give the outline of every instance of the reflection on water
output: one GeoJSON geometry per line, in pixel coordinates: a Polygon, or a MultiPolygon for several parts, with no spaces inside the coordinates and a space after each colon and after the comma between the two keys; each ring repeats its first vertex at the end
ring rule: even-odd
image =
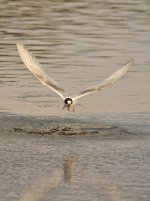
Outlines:
{"type": "Polygon", "coordinates": [[[69,158],[65,159],[64,168],[64,178],[66,182],[72,183],[73,177],[75,170],[75,165],[76,161],[75,157],[71,156],[73,157],[67,157],[69,158]]]}
{"type": "Polygon", "coordinates": [[[120,190],[112,183],[112,181],[105,176],[97,177],[96,178],[88,176],[84,170],[82,172],[78,173],[78,177],[74,177],[73,181],[72,175],[74,174],[75,170],[75,161],[74,157],[69,157],[65,159],[64,167],[63,172],[61,168],[56,170],[49,176],[48,175],[37,181],[36,180],[35,184],[31,185],[30,189],[24,192],[20,200],[21,201],[38,201],[43,200],[46,195],[46,194],[50,193],[51,197],[51,199],[55,200],[57,199],[62,200],[62,198],[59,199],[61,193],[64,193],[63,197],[65,197],[65,194],[69,197],[71,193],[68,192],[72,191],[73,194],[73,191],[77,189],[77,185],[81,187],[78,189],[78,193],[77,197],[75,196],[73,200],[77,200],[79,197],[79,200],[100,200],[103,196],[103,200],[108,199],[114,201],[123,201],[124,199],[122,198],[120,190]],[[89,195],[88,191],[92,190],[95,195],[90,198],[89,195]],[[68,185],[64,182],[69,182],[70,185],[68,185]],[[55,194],[53,192],[55,188],[56,190],[55,194]],[[63,187],[64,188],[64,192],[62,191],[63,187]],[[79,192],[81,192],[84,191],[84,194],[79,192]],[[55,195],[56,196],[54,198],[53,195],[55,195]],[[56,192],[59,191],[59,194],[56,192]],[[62,179],[64,178],[65,180],[62,179]]]}
{"type": "MultiPolygon", "coordinates": [[[[145,130],[149,133],[150,127],[150,109],[149,105],[150,95],[149,90],[150,74],[150,59],[149,55],[150,49],[150,25],[149,11],[150,1],[146,0],[128,1],[118,0],[54,1],[42,0],[36,1],[32,0],[20,1],[0,0],[0,6],[1,10],[0,15],[0,91],[1,97],[0,114],[15,114],[44,117],[48,116],[69,119],[74,118],[74,124],[81,119],[85,121],[106,123],[106,125],[125,125],[129,128],[135,130],[139,127],[142,135],[145,130]],[[115,85],[99,93],[82,98],[80,103],[87,108],[78,107],[75,113],[70,113],[62,109],[63,105],[62,100],[54,93],[39,83],[22,63],[16,48],[16,44],[19,40],[27,42],[27,47],[38,59],[43,65],[46,72],[62,85],[68,91],[73,94],[104,79],[132,57],[135,61],[134,65],[126,77],[115,85]]],[[[141,201],[149,201],[149,177],[149,141],[143,135],[124,139],[116,137],[116,132],[114,128],[112,137],[105,139],[105,137],[60,137],[59,138],[22,135],[0,136],[0,159],[1,163],[0,174],[0,183],[1,200],[5,201],[48,200],[90,200],[141,201]],[[51,188],[54,183],[56,188],[51,188]]],[[[7,124],[7,120],[0,122],[7,124]]],[[[2,134],[6,131],[1,129],[2,134]]]]}
{"type": "MultiPolygon", "coordinates": [[[[40,178],[39,181],[35,181],[33,185],[30,187],[31,188],[24,193],[23,193],[22,197],[20,201],[32,201],[43,200],[44,194],[45,194],[52,191],[51,190],[55,188],[59,189],[59,191],[61,191],[61,187],[65,187],[65,183],[63,182],[69,182],[70,184],[73,183],[73,175],[75,171],[75,158],[73,157],[67,157],[65,160],[64,164],[64,168],[55,170],[50,176],[46,175],[45,176],[45,177],[40,178]]],[[[52,196],[51,194],[51,198],[52,200],[52,196]]],[[[58,196],[58,194],[55,195],[58,196]]]]}
{"type": "Polygon", "coordinates": [[[78,200],[83,201],[83,200],[124,201],[134,201],[149,200],[149,189],[150,185],[149,169],[150,165],[149,158],[150,157],[149,150],[149,136],[128,136],[127,138],[117,137],[114,133],[114,137],[107,137],[103,136],[95,137],[78,136],[70,137],[57,137],[26,135],[9,135],[0,135],[0,159],[1,163],[0,174],[0,185],[1,199],[4,201],[10,200],[15,201],[28,201],[69,200],[74,201],[78,200]]]}
{"type": "Polygon", "coordinates": [[[38,201],[43,200],[44,194],[47,194],[45,193],[51,190],[51,189],[58,188],[60,183],[62,179],[62,170],[58,170],[56,171],[50,176],[48,176],[39,180],[40,181],[36,181],[35,184],[32,185],[29,190],[28,190],[24,193],[23,194],[21,197],[20,201],[38,201]]]}

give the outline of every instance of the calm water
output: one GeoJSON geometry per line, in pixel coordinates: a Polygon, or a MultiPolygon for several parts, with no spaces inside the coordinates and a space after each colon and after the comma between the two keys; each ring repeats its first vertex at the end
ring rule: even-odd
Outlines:
{"type": "Polygon", "coordinates": [[[34,201],[65,200],[82,201],[86,200],[119,201],[141,201],[139,200],[149,201],[150,197],[150,168],[149,137],[128,136],[124,138],[115,136],[111,137],[81,137],[81,136],[67,138],[61,137],[57,138],[34,136],[1,136],[0,141],[0,184],[1,200],[6,201],[10,200],[15,201],[17,200],[22,201],[34,201]],[[37,198],[32,199],[37,196],[37,198]]]}
{"type": "MultiPolygon", "coordinates": [[[[115,1],[111,0],[101,1],[96,0],[90,1],[51,1],[45,0],[36,2],[32,0],[22,1],[0,0],[0,10],[0,91],[1,97],[0,112],[13,115],[52,116],[67,118],[74,118],[124,126],[142,133],[149,132],[150,128],[150,59],[149,55],[150,49],[150,1],[146,0],[140,1],[115,1]],[[42,86],[32,75],[20,60],[15,43],[20,40],[26,41],[28,49],[35,54],[43,65],[46,72],[72,94],[77,92],[102,80],[124,64],[131,57],[135,59],[135,63],[127,76],[115,85],[96,94],[82,98],[80,103],[85,105],[87,109],[79,107],[75,113],[62,110],[63,103],[60,98],[46,87],[42,86]]],[[[9,137],[1,137],[1,178],[1,200],[20,200],[22,193],[27,191],[34,182],[41,183],[40,179],[57,175],[55,171],[63,178],[62,168],[65,160],[69,160],[73,157],[76,165],[75,169],[76,173],[71,188],[62,184],[56,188],[45,192],[43,200],[49,200],[52,195],[54,200],[87,200],[88,196],[90,200],[150,200],[149,189],[150,168],[148,159],[149,137],[137,137],[124,139],[86,138],[72,138],[50,139],[24,136],[7,138],[9,137]]]]}

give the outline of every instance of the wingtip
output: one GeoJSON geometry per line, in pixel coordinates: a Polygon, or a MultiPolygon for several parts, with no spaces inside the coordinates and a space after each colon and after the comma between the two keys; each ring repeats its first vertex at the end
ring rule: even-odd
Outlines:
{"type": "Polygon", "coordinates": [[[133,64],[135,60],[136,59],[132,58],[128,61],[128,63],[133,64]]]}
{"type": "Polygon", "coordinates": [[[136,59],[132,58],[129,60],[128,61],[125,65],[128,69],[132,66],[135,60],[136,59]]]}
{"type": "Polygon", "coordinates": [[[23,41],[18,41],[16,44],[17,48],[18,48],[25,45],[26,43],[23,41]]]}
{"type": "Polygon", "coordinates": [[[19,50],[19,47],[23,45],[24,44],[20,41],[19,40],[16,44],[16,45],[19,50]]]}

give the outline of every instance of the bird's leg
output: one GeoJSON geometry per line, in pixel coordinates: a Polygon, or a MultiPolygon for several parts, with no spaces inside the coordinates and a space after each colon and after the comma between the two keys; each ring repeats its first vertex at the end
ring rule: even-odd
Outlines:
{"type": "Polygon", "coordinates": [[[63,111],[66,107],[68,111],[71,112],[71,111],[74,112],[75,110],[75,105],[64,105],[63,107],[63,111]]]}
{"type": "Polygon", "coordinates": [[[72,112],[73,111],[74,113],[75,109],[75,106],[74,104],[72,112]]]}

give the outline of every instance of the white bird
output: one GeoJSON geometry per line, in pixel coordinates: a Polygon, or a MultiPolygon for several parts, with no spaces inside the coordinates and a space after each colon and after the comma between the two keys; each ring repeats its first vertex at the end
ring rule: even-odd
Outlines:
{"type": "Polygon", "coordinates": [[[77,95],[69,97],[65,97],[65,95],[64,95],[66,91],[54,80],[48,76],[46,74],[42,69],[41,65],[34,56],[30,53],[28,51],[25,47],[23,43],[19,42],[18,41],[17,46],[18,50],[21,58],[24,63],[27,67],[33,74],[36,78],[40,80],[40,82],[48,87],[58,94],[64,101],[64,105],[63,109],[67,108],[69,112],[70,110],[75,111],[76,101],[78,99],[86,95],[88,95],[96,92],[101,90],[106,87],[111,85],[120,79],[125,75],[132,65],[134,61],[135,60],[131,59],[123,66],[106,79],[98,84],[94,86],[88,88],[78,93],[77,95]]]}

